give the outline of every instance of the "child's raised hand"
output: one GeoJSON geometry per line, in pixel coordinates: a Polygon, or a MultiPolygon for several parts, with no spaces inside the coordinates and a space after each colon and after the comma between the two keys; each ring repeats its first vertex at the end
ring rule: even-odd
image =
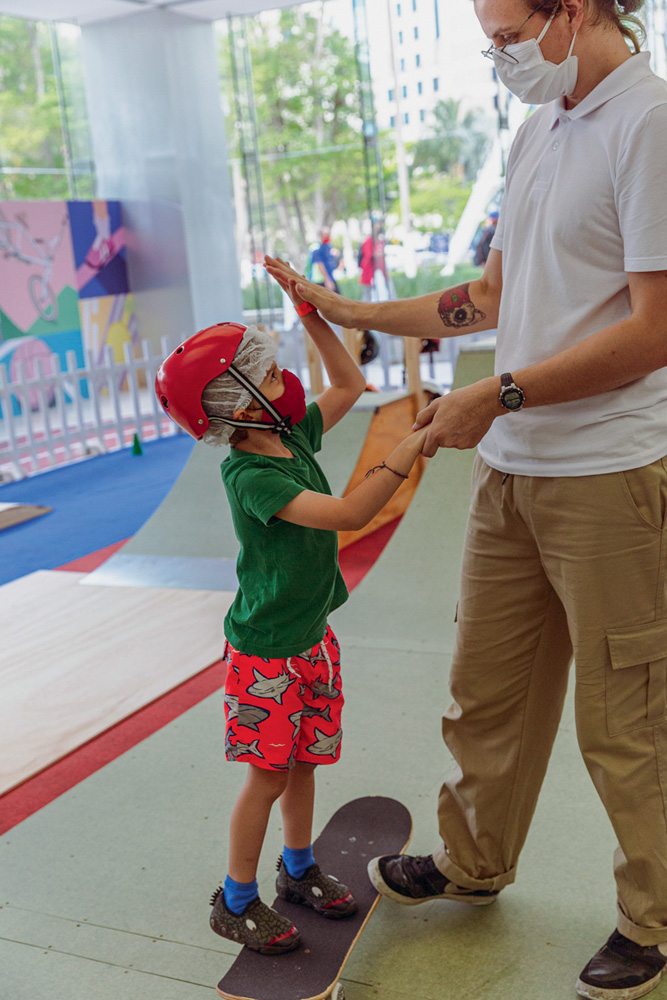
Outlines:
{"type": "Polygon", "coordinates": [[[280,258],[272,258],[266,255],[264,266],[268,273],[277,281],[293,302],[296,307],[300,305],[306,300],[296,291],[296,284],[305,280],[305,276],[297,273],[288,262],[284,261],[280,258]]]}
{"type": "Polygon", "coordinates": [[[342,296],[337,293],[306,279],[303,275],[299,275],[288,263],[280,259],[265,256],[264,265],[267,272],[279,282],[286,292],[290,294],[288,284],[290,279],[302,288],[301,301],[305,301],[313,305],[322,317],[330,322],[346,328],[354,328],[358,326],[357,311],[357,303],[342,296]]]}

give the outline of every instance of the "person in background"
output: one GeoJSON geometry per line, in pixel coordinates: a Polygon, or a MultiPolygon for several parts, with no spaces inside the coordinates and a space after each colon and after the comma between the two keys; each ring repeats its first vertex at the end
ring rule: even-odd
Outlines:
{"type": "Polygon", "coordinates": [[[474,261],[475,265],[483,267],[487,261],[492,241],[495,234],[499,216],[499,212],[495,210],[489,213],[486,224],[475,247],[474,254],[474,261]]]}
{"type": "Polygon", "coordinates": [[[315,282],[324,285],[327,289],[339,293],[338,285],[333,275],[339,263],[339,254],[332,246],[330,228],[326,226],[319,231],[320,244],[311,252],[311,273],[315,282]]]}
{"type": "Polygon", "coordinates": [[[358,261],[361,271],[359,279],[361,287],[361,300],[369,303],[372,299],[372,294],[376,271],[380,271],[387,286],[389,285],[389,279],[387,273],[384,250],[384,236],[382,223],[376,220],[372,227],[372,233],[361,244],[358,261]]]}

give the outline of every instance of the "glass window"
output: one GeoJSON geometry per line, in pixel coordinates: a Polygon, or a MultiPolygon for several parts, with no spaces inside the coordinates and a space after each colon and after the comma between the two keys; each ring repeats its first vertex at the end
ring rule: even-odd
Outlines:
{"type": "Polygon", "coordinates": [[[407,98],[407,86],[403,86],[402,91],[403,97],[406,98],[407,98]]]}
{"type": "Polygon", "coordinates": [[[397,3],[396,8],[397,12],[397,16],[400,17],[401,15],[401,4],[399,3],[397,3]]]}
{"type": "Polygon", "coordinates": [[[95,185],[81,62],[79,50],[80,29],[72,25],[55,25],[42,21],[32,21],[0,15],[0,57],[2,61],[0,103],[0,200],[93,198],[95,185]]]}
{"type": "Polygon", "coordinates": [[[395,125],[396,121],[395,116],[392,115],[390,118],[390,127],[395,127],[395,125]]]}
{"type": "Polygon", "coordinates": [[[422,93],[423,88],[422,83],[420,80],[417,85],[417,90],[419,95],[423,94],[422,93]]]}
{"type": "Polygon", "coordinates": [[[419,38],[419,30],[417,26],[415,26],[414,29],[414,38],[417,39],[419,38]]]}
{"type": "Polygon", "coordinates": [[[403,32],[401,31],[399,31],[398,36],[399,44],[402,44],[403,42],[403,32]]]}
{"type": "Polygon", "coordinates": [[[437,77],[433,79],[433,87],[434,91],[438,91],[439,89],[439,77],[438,79],[437,77]]]}
{"type": "Polygon", "coordinates": [[[391,101],[393,100],[393,89],[389,89],[388,92],[388,100],[391,101]]]}
{"type": "Polygon", "coordinates": [[[405,71],[405,59],[403,58],[401,58],[400,63],[400,68],[401,72],[405,71]]]}
{"type": "Polygon", "coordinates": [[[406,125],[409,124],[409,114],[406,112],[404,116],[404,122],[406,125]]]}
{"type": "Polygon", "coordinates": [[[423,122],[424,122],[425,118],[425,113],[424,109],[421,109],[420,112],[420,121],[423,122]]]}
{"type": "Polygon", "coordinates": [[[421,65],[420,54],[416,54],[415,60],[415,64],[418,69],[421,65]]]}

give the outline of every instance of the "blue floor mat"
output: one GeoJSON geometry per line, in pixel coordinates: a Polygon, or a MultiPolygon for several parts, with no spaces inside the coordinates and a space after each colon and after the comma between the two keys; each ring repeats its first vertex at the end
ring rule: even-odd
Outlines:
{"type": "Polygon", "coordinates": [[[0,531],[0,585],[37,570],[52,569],[132,536],[151,515],[173,486],[190,456],[195,442],[184,433],[144,444],[142,455],[133,455],[131,447],[68,466],[59,467],[34,477],[0,486],[0,502],[30,504],[54,508],[51,513],[0,531]]]}

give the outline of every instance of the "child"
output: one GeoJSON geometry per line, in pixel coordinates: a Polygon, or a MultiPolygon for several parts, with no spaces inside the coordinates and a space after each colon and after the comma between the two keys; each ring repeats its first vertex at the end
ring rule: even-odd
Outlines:
{"type": "Polygon", "coordinates": [[[294,282],[283,275],[284,262],[271,260],[272,273],[291,297],[327,369],[331,386],[307,407],[300,380],[275,364],[276,346],[271,338],[255,328],[227,322],[196,333],[165,360],[156,377],[156,392],[164,408],[189,434],[210,444],[231,443],[230,455],[222,462],[222,475],[241,547],[237,567],[239,589],[225,620],[226,701],[226,759],[248,763],[247,777],[232,812],[228,875],[212,897],[211,926],[216,933],[264,954],[280,954],[300,944],[297,928],[259,899],[256,870],[272,805],[279,799],[284,825],[285,848],[278,864],[277,891],[282,898],[316,909],[324,918],[343,918],[358,908],[348,888],[318,868],[311,849],[315,765],[335,763],[340,754],[342,696],[339,646],[326,617],[349,596],[338,567],[336,531],[359,528],[369,522],[407,477],[424,441],[425,429],[409,435],[347,498],[334,498],[314,455],[320,448],[322,435],[341,419],[365,389],[365,377],[328,324],[297,294],[294,282]]]}

